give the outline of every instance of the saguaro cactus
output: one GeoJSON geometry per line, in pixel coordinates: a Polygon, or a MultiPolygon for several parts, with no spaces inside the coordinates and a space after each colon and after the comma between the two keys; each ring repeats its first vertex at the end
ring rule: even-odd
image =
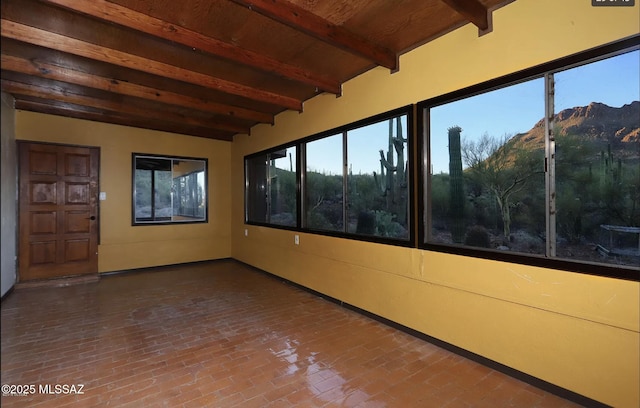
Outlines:
{"type": "Polygon", "coordinates": [[[614,158],[613,154],[611,150],[611,146],[609,143],[607,146],[607,152],[601,151],[600,160],[601,173],[600,177],[601,187],[604,188],[609,188],[622,179],[622,161],[619,157],[617,160],[617,167],[614,168],[614,158]]]}
{"type": "Polygon", "coordinates": [[[449,153],[449,184],[450,196],[449,217],[451,221],[451,229],[452,239],[454,243],[463,243],[465,233],[464,212],[464,189],[461,154],[461,139],[460,135],[462,130],[459,126],[455,126],[448,129],[449,153]]]}
{"type": "Polygon", "coordinates": [[[388,148],[386,154],[384,150],[380,150],[380,174],[379,176],[374,172],[375,181],[378,188],[386,199],[386,210],[397,215],[397,220],[403,224],[406,220],[406,200],[402,199],[403,195],[403,191],[407,189],[406,168],[406,164],[404,150],[407,139],[403,137],[403,132],[401,118],[395,118],[395,137],[394,134],[394,119],[389,119],[389,127],[388,148]]]}

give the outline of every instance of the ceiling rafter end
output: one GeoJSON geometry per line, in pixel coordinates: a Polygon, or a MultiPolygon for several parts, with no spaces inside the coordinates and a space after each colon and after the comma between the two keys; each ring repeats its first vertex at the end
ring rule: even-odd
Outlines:
{"type": "Polygon", "coordinates": [[[461,15],[470,22],[477,26],[479,30],[479,35],[483,35],[491,31],[492,31],[491,16],[491,12],[478,0],[440,0],[461,15]]]}

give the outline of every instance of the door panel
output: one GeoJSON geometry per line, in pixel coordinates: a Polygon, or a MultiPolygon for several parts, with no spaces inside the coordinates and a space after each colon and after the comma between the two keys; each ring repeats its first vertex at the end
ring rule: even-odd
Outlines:
{"type": "Polygon", "coordinates": [[[56,233],[56,227],[57,223],[56,216],[56,212],[50,211],[33,211],[30,215],[31,219],[30,221],[32,226],[31,229],[31,235],[50,235],[56,233]]]}
{"type": "Polygon", "coordinates": [[[97,208],[99,153],[97,148],[54,145],[38,143],[19,142],[20,188],[20,202],[19,277],[21,281],[97,273],[98,212],[97,208]]]}
{"type": "Polygon", "coordinates": [[[56,241],[32,241],[29,246],[30,252],[30,263],[32,267],[49,264],[55,264],[56,258],[56,241]]]}
{"type": "Polygon", "coordinates": [[[90,233],[91,223],[90,217],[91,217],[90,211],[81,211],[76,210],[72,211],[67,211],[64,218],[66,223],[65,226],[64,231],[66,234],[79,233],[90,233]]]}

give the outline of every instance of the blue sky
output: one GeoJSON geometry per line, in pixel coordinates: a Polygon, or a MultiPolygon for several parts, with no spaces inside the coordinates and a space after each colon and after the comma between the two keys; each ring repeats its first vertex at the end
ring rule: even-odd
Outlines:
{"type": "MultiPolygon", "coordinates": [[[[348,164],[353,174],[370,174],[374,171],[380,174],[380,157],[379,150],[388,151],[388,145],[389,125],[387,120],[375,124],[349,131],[347,140],[348,164]]],[[[309,169],[328,174],[342,174],[342,133],[331,137],[321,139],[307,144],[307,165],[309,169]]],[[[407,127],[406,116],[402,120],[402,137],[407,138],[407,127]]],[[[394,119],[393,128],[393,134],[396,135],[396,123],[394,119]]],[[[405,159],[409,153],[405,152],[405,159]]]]}
{"type": "MultiPolygon", "coordinates": [[[[448,144],[447,129],[452,126],[460,126],[462,130],[462,138],[472,139],[480,137],[485,133],[494,137],[512,136],[530,130],[544,115],[544,80],[539,78],[516,85],[436,107],[431,109],[431,131],[432,167],[434,173],[448,172],[448,144]]],[[[635,100],[640,100],[640,51],[635,51],[560,72],[554,74],[555,88],[555,112],[579,106],[585,106],[592,102],[600,102],[613,107],[620,107],[635,100]]]]}
{"type": "MultiPolygon", "coordinates": [[[[436,107],[431,109],[431,133],[432,165],[434,173],[448,172],[448,127],[459,126],[463,129],[462,137],[470,139],[479,137],[486,133],[494,137],[510,136],[530,130],[544,115],[544,82],[541,77],[512,86],[436,107]]],[[[622,55],[555,73],[555,111],[587,105],[591,102],[600,102],[617,108],[640,98],[640,51],[636,50],[622,55]]],[[[380,172],[379,149],[387,150],[388,138],[388,121],[379,123],[349,132],[348,143],[349,164],[355,174],[380,172]]],[[[307,144],[307,160],[309,169],[330,174],[342,174],[342,135],[338,135],[307,144]]],[[[403,123],[403,136],[406,137],[407,128],[406,119],[403,123]]]]}

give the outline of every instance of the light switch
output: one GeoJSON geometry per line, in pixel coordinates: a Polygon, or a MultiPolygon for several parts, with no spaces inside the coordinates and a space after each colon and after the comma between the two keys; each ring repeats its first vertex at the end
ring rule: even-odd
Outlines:
{"type": "Polygon", "coordinates": [[[106,200],[107,194],[106,196],[106,192],[100,192],[99,195],[99,200],[102,201],[106,200]]]}

